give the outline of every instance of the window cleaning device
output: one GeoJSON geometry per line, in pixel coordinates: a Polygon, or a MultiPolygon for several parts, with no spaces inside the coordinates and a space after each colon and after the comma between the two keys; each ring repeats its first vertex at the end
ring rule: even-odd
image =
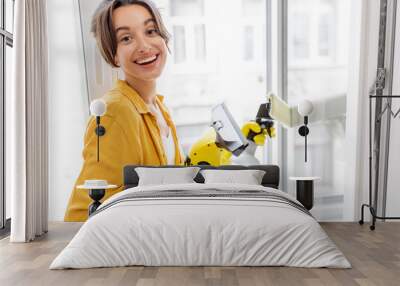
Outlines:
{"type": "Polygon", "coordinates": [[[232,155],[238,156],[245,150],[248,145],[248,141],[243,134],[224,103],[222,103],[212,108],[212,115],[211,128],[204,134],[202,138],[192,145],[191,149],[188,156],[185,161],[185,165],[207,165],[218,166],[232,164],[230,159],[232,155]]]}
{"type": "MultiPolygon", "coordinates": [[[[298,107],[291,107],[274,94],[270,93],[267,96],[267,102],[260,105],[257,115],[255,120],[244,124],[242,128],[240,129],[224,103],[218,105],[212,109],[212,117],[211,128],[204,134],[202,138],[193,144],[185,161],[185,165],[209,165],[216,166],[233,164],[248,165],[260,164],[255,156],[256,148],[264,145],[266,137],[272,138],[275,137],[275,130],[274,126],[275,122],[280,122],[285,128],[291,128],[297,125],[300,115],[304,116],[304,127],[302,125],[300,134],[304,134],[307,145],[307,136],[309,132],[307,125],[308,121],[308,116],[312,111],[313,107],[310,101],[303,101],[298,107]]],[[[305,160],[307,160],[307,150],[305,153],[305,160]]]]}

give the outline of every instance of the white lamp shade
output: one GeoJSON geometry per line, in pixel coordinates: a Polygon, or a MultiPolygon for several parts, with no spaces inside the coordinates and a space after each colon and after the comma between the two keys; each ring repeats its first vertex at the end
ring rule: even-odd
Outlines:
{"type": "Polygon", "coordinates": [[[93,100],[90,105],[90,111],[91,115],[96,116],[103,116],[106,112],[106,105],[104,101],[100,99],[95,99],[97,100],[93,100]]]}
{"type": "Polygon", "coordinates": [[[298,104],[298,113],[302,116],[308,116],[313,110],[313,104],[308,100],[303,100],[302,102],[298,104]]]}

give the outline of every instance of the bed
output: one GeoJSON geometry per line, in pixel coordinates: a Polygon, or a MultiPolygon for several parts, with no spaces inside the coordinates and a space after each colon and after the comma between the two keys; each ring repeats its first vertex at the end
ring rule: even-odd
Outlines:
{"type": "MultiPolygon", "coordinates": [[[[193,183],[165,184],[146,186],[138,186],[139,178],[136,171],[139,166],[125,166],[124,177],[125,190],[113,196],[103,203],[99,208],[83,225],[75,236],[50,265],[50,269],[109,267],[136,265],[153,266],[276,266],[350,268],[350,264],[343,254],[331,240],[313,217],[298,201],[278,189],[279,183],[279,167],[271,165],[259,165],[255,166],[222,166],[217,169],[252,170],[256,169],[265,171],[260,185],[205,183],[202,175],[198,173],[193,183]]],[[[202,170],[216,168],[209,166],[199,166],[202,170]]]]}

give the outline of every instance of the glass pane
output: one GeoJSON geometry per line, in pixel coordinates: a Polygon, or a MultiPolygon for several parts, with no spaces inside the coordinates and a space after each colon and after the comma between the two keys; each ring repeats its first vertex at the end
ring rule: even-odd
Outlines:
{"type": "Polygon", "coordinates": [[[326,15],[320,16],[320,17],[318,33],[319,38],[318,45],[318,51],[320,56],[329,56],[330,46],[329,40],[331,35],[330,30],[330,26],[332,26],[332,23],[330,23],[329,15],[325,14],[326,15]]]}
{"type": "MultiPolygon", "coordinates": [[[[3,16],[2,9],[2,5],[1,5],[0,6],[0,28],[2,29],[3,28],[2,25],[2,14],[3,16]]],[[[1,2],[0,0],[0,5],[1,3],[1,2]]]]}
{"type": "MultiPolygon", "coordinates": [[[[211,108],[218,103],[225,102],[238,125],[242,126],[245,121],[255,120],[260,103],[265,103],[266,81],[266,62],[263,58],[266,38],[265,28],[266,20],[265,0],[256,1],[248,3],[261,6],[257,17],[249,17],[245,22],[237,19],[243,19],[242,0],[235,1],[227,0],[204,0],[204,18],[188,18],[178,23],[175,17],[164,17],[167,26],[172,27],[174,47],[174,62],[163,72],[158,85],[161,94],[166,94],[165,100],[172,114],[184,152],[187,153],[193,143],[200,139],[204,132],[209,126],[211,118],[211,108]],[[247,59],[252,59],[252,65],[244,67],[237,62],[242,62],[246,54],[247,59]],[[231,6],[236,9],[229,9],[229,16],[220,13],[231,6]],[[185,65],[173,65],[181,62],[184,57],[185,65]]],[[[170,1],[171,11],[182,10],[190,3],[194,4],[198,1],[170,1]],[[178,7],[176,3],[179,3],[185,7],[178,7]]],[[[165,2],[161,0],[155,0],[157,6],[163,6],[165,2]]],[[[262,160],[262,155],[258,158],[262,160]]]]}
{"type": "Polygon", "coordinates": [[[185,34],[184,27],[182,26],[174,26],[173,28],[174,48],[174,59],[175,63],[181,63],[185,61],[186,57],[186,53],[185,34]]]}
{"type": "Polygon", "coordinates": [[[6,25],[5,27],[8,32],[13,33],[13,29],[14,13],[14,0],[5,0],[5,14],[6,25]]]}
{"type": "MultiPolygon", "coordinates": [[[[5,73],[5,96],[11,93],[12,73],[12,65],[13,67],[12,58],[12,48],[7,45],[6,46],[6,59],[5,64],[6,62],[5,73]]],[[[5,210],[6,215],[6,219],[10,218],[11,216],[11,193],[9,188],[6,188],[5,193],[6,191],[5,197],[6,195],[6,205],[5,203],[6,212],[5,210]]]]}
{"type": "Polygon", "coordinates": [[[243,40],[244,38],[243,45],[243,59],[246,61],[250,61],[254,59],[254,27],[250,26],[245,26],[244,29],[243,40]]]}
{"type": "Polygon", "coordinates": [[[195,25],[194,27],[195,47],[195,59],[200,62],[205,62],[206,58],[206,44],[205,25],[203,24],[199,25],[195,25]]]}
{"type": "Polygon", "coordinates": [[[265,1],[261,0],[242,0],[243,15],[246,16],[261,16],[265,15],[265,5],[264,7],[265,1]]]}
{"type": "Polygon", "coordinates": [[[191,16],[203,16],[204,14],[204,1],[202,0],[172,0],[170,1],[171,5],[170,9],[171,13],[171,16],[182,16],[186,17],[191,16]]]}
{"type": "Polygon", "coordinates": [[[290,35],[288,40],[290,41],[288,44],[289,53],[295,61],[299,59],[305,59],[309,57],[310,47],[309,39],[310,31],[309,19],[307,13],[293,13],[289,20],[290,26],[289,30],[291,31],[290,35]]]}
{"type": "MultiPolygon", "coordinates": [[[[304,138],[299,135],[297,128],[288,129],[287,148],[287,176],[319,176],[322,180],[315,182],[315,200],[314,207],[311,211],[318,219],[327,220],[341,220],[343,213],[345,172],[346,158],[344,158],[345,150],[346,105],[347,89],[347,57],[349,45],[349,28],[350,18],[345,15],[350,15],[350,1],[342,0],[325,1],[319,0],[288,0],[288,86],[288,104],[294,107],[303,100],[307,99],[313,102],[314,110],[309,119],[308,154],[308,159],[305,163],[304,152],[305,145],[304,138]],[[330,57],[331,61],[326,61],[326,56],[330,57]],[[335,37],[336,31],[340,38],[335,37]]],[[[287,185],[290,193],[295,193],[295,182],[287,181],[287,185]]]]}

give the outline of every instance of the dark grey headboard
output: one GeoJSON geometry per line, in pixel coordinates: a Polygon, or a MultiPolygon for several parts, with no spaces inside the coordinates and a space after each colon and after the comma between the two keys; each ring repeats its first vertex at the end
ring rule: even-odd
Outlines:
{"type": "MultiPolygon", "coordinates": [[[[228,165],[216,167],[211,166],[207,165],[197,165],[202,169],[216,169],[239,170],[254,169],[267,171],[262,180],[262,186],[270,187],[278,189],[279,183],[279,167],[276,165],[254,165],[250,166],[234,165],[228,165]]],[[[148,166],[132,165],[128,165],[124,167],[124,189],[135,187],[138,185],[139,178],[135,170],[136,167],[150,167],[167,168],[165,167],[174,168],[181,168],[186,166],[171,165],[161,166],[148,166]]],[[[200,173],[193,179],[198,183],[204,183],[204,179],[200,173]]]]}

